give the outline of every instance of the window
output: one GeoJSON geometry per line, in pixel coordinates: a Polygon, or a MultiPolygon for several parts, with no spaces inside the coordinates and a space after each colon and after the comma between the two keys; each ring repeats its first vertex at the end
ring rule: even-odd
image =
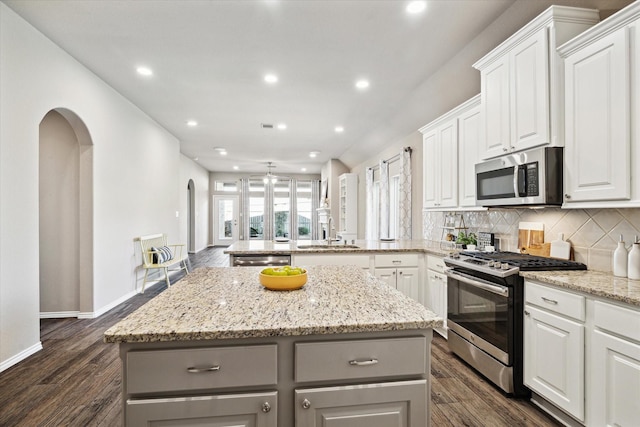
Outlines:
{"type": "Polygon", "coordinates": [[[218,192],[238,192],[239,190],[237,181],[215,181],[214,189],[218,192]]]}
{"type": "Polygon", "coordinates": [[[249,180],[249,238],[261,240],[263,237],[264,230],[265,186],[262,180],[249,180]]]}
{"type": "Polygon", "coordinates": [[[290,188],[291,184],[290,181],[278,181],[273,184],[273,192],[274,208],[273,212],[274,216],[274,238],[282,237],[289,238],[291,235],[291,220],[290,188]]]}
{"type": "Polygon", "coordinates": [[[311,240],[312,232],[312,181],[298,181],[296,186],[297,216],[295,226],[297,229],[297,240],[311,240]]]}

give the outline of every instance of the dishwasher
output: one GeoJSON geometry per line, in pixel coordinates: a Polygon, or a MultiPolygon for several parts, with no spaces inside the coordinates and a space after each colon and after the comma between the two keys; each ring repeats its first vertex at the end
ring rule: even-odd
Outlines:
{"type": "Polygon", "coordinates": [[[291,254],[269,255],[265,254],[261,255],[244,255],[232,254],[230,257],[230,262],[231,266],[249,267],[254,266],[260,267],[269,266],[281,266],[290,265],[291,261],[291,254]]]}

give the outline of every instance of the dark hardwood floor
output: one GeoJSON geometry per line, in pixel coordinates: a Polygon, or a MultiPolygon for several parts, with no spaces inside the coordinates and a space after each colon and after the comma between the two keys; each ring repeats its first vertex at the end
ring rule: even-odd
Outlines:
{"type": "MultiPolygon", "coordinates": [[[[41,339],[44,349],[0,374],[0,426],[121,426],[121,403],[120,396],[121,376],[117,345],[103,343],[102,336],[105,330],[164,290],[166,286],[159,284],[138,295],[96,319],[50,319],[41,321],[41,339]]],[[[527,401],[508,398],[449,352],[445,340],[436,335],[433,342],[432,359],[432,426],[557,426],[555,422],[527,401]]],[[[222,253],[223,248],[209,248],[190,256],[190,268],[205,266],[228,266],[228,257],[222,253]]],[[[181,274],[171,278],[173,283],[181,278],[181,274]]]]}

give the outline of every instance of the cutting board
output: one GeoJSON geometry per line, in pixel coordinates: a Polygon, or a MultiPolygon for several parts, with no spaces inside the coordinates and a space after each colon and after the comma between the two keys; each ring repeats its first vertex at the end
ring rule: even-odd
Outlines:
{"type": "Polygon", "coordinates": [[[544,224],[536,222],[519,222],[518,243],[519,252],[523,253],[549,257],[550,255],[550,244],[544,244],[544,224]]]}
{"type": "Polygon", "coordinates": [[[558,239],[551,242],[550,249],[550,257],[560,259],[566,260],[570,259],[571,245],[569,242],[565,241],[563,233],[559,233],[558,239]]]}

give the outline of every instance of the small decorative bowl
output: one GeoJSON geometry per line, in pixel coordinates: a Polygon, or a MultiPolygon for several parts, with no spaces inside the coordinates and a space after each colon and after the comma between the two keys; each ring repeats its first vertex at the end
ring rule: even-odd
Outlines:
{"type": "Polygon", "coordinates": [[[260,283],[266,288],[270,290],[282,291],[295,290],[302,288],[307,283],[307,273],[305,269],[304,274],[285,276],[266,275],[261,273],[259,275],[260,283]]]}

